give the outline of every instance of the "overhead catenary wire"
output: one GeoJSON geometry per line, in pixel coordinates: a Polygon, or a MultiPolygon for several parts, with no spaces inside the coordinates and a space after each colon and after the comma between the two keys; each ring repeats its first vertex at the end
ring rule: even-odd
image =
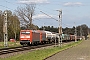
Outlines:
{"type": "MultiPolygon", "coordinates": [[[[54,18],[54,20],[58,21],[58,19],[57,19],[45,13],[39,8],[37,8],[38,10],[43,12],[43,14],[44,14],[51,17],[52,20],[54,18]]],[[[63,25],[70,27],[72,26],[67,24],[66,24],[62,22],[62,26],[63,25]]],[[[56,16],[55,13],[54,15],[56,16]]],[[[48,19],[50,19],[49,17],[48,19]]],[[[47,12],[47,11],[46,10],[46,12],[47,12]]],[[[57,16],[58,16],[58,15],[57,14],[57,16]]],[[[44,17],[44,19],[45,19],[45,18],[44,17]]]]}
{"type": "MultiPolygon", "coordinates": [[[[42,9],[36,8],[40,10],[40,13],[41,12],[50,17],[50,18],[47,18],[50,19],[51,18],[52,19],[56,20],[57,21],[59,20],[47,14],[42,11],[41,10],[42,9]]],[[[5,2],[13,5],[17,3],[12,3],[6,0],[5,1],[5,2]]],[[[12,10],[14,10],[10,8],[2,5],[0,5],[1,6],[8,9],[12,10]]],[[[67,24],[63,23],[65,26],[69,26],[67,24]]],[[[44,17],[44,19],[45,19],[45,18],[44,17]]]]}
{"type": "MultiPolygon", "coordinates": [[[[44,14],[48,16],[50,16],[50,18],[56,20],[57,21],[59,20],[45,13],[39,8],[37,8],[39,11],[40,13],[40,11],[44,14]]],[[[63,23],[62,24],[66,26],[71,27],[70,25],[63,23]]],[[[44,19],[45,19],[45,18],[44,17],[44,19]]]]}
{"type": "Polygon", "coordinates": [[[6,0],[4,2],[14,5],[16,4],[17,5],[19,3],[13,3],[6,0]]]}
{"type": "Polygon", "coordinates": [[[39,11],[46,15],[55,20],[58,21],[58,20],[47,14],[41,11],[39,11]]]}
{"type": "MultiPolygon", "coordinates": [[[[7,7],[7,3],[5,7],[4,5],[6,4],[2,5],[0,3],[0,6],[6,8],[6,10],[9,9],[10,10],[14,10],[11,8],[7,7]]],[[[5,0],[4,2],[8,3],[13,5],[13,4],[5,0]]]]}
{"type": "MultiPolygon", "coordinates": [[[[56,14],[49,11],[49,12],[44,9],[42,9],[38,7],[35,7],[40,11],[38,12],[42,11],[46,12],[55,16],[59,16],[57,15],[56,14]]],[[[56,11],[49,8],[42,6],[45,8],[49,10],[52,10],[54,12],[56,11]]]]}
{"type": "MultiPolygon", "coordinates": [[[[55,20],[58,21],[58,19],[56,19],[49,15],[41,11],[39,11],[46,15],[55,20]]],[[[67,26],[69,25],[62,23],[63,24],[67,26]]]]}
{"type": "Polygon", "coordinates": [[[14,10],[10,8],[2,5],[0,5],[0,6],[8,9],[5,10],[9,9],[10,10],[14,10]]]}
{"type": "MultiPolygon", "coordinates": [[[[10,1],[10,2],[6,0],[3,1],[7,3],[10,4],[10,6],[16,5],[15,6],[18,4],[19,5],[18,1],[17,3],[13,2],[10,1]]],[[[10,10],[14,11],[14,9],[7,7],[7,4],[6,5],[6,6],[0,5],[1,6],[10,10]]],[[[17,0],[15,0],[15,1],[16,1],[17,0]]]]}

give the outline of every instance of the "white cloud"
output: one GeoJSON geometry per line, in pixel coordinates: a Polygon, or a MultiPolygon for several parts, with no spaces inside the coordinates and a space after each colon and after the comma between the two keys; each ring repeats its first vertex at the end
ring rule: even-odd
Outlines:
{"type": "Polygon", "coordinates": [[[63,4],[65,6],[82,6],[84,4],[80,2],[68,2],[63,4]]]}
{"type": "Polygon", "coordinates": [[[49,18],[45,15],[43,14],[39,14],[34,16],[33,15],[33,19],[38,18],[49,18]]]}
{"type": "Polygon", "coordinates": [[[48,15],[43,14],[40,14],[33,16],[33,19],[43,19],[47,18],[48,19],[53,19],[51,18],[52,16],[54,18],[57,18],[57,16],[53,15],[46,16],[48,15]],[[51,16],[50,18],[49,16],[50,16],[51,16]]]}
{"type": "Polygon", "coordinates": [[[49,1],[47,0],[19,0],[18,3],[24,3],[26,4],[37,3],[35,4],[40,3],[49,3],[49,1]]]}

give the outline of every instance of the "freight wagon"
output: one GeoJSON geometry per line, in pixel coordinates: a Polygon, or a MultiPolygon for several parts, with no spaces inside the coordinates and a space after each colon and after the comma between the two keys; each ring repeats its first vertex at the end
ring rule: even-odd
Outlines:
{"type": "Polygon", "coordinates": [[[46,42],[46,35],[45,31],[40,30],[36,30],[40,33],[40,43],[42,44],[46,42]]]}

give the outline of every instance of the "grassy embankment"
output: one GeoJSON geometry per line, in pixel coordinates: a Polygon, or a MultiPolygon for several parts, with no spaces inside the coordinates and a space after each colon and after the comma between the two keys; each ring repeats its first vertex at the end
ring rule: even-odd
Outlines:
{"type": "MultiPolygon", "coordinates": [[[[21,46],[19,42],[19,41],[15,42],[8,42],[8,47],[14,47],[21,46]]],[[[4,48],[4,42],[0,42],[0,49],[3,48],[4,48]]]]}
{"type": "Polygon", "coordinates": [[[21,55],[14,56],[7,58],[1,58],[0,60],[42,60],[49,56],[50,56],[56,53],[71,47],[74,46],[75,46],[81,43],[82,41],[81,39],[80,41],[71,43],[72,44],[68,44],[61,47],[54,47],[46,49],[33,51],[34,52],[30,52],[23,54],[19,54],[21,55]]]}

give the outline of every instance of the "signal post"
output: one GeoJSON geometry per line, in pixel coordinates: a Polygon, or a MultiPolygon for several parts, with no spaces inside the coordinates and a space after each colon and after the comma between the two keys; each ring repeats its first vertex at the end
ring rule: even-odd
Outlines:
{"type": "Polygon", "coordinates": [[[8,47],[8,43],[7,45],[8,40],[7,27],[7,11],[5,11],[4,16],[4,22],[3,27],[4,39],[4,47],[8,47]]]}

